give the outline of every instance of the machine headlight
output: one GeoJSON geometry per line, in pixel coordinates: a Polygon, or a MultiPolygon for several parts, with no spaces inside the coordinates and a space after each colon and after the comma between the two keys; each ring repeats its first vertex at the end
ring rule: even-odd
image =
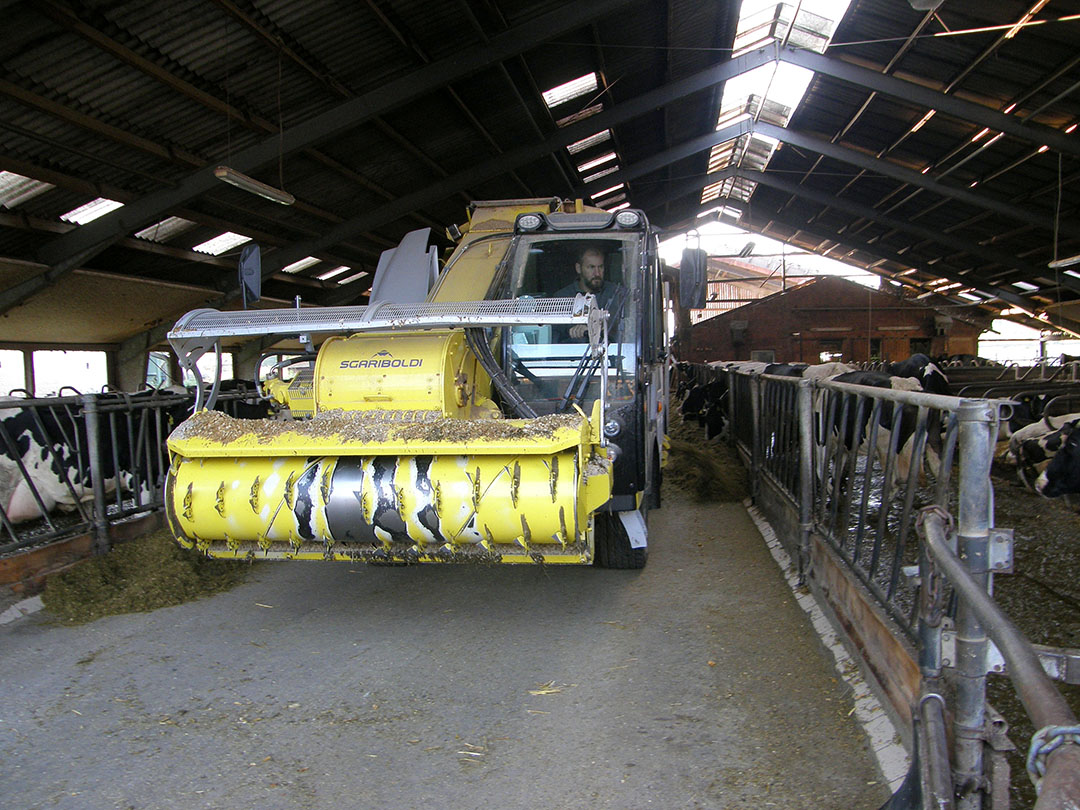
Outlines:
{"type": "Polygon", "coordinates": [[[543,217],[532,213],[520,215],[517,220],[517,226],[520,231],[531,231],[539,229],[543,223],[543,217]]]}
{"type": "Polygon", "coordinates": [[[617,213],[615,220],[618,225],[624,227],[635,227],[639,225],[640,221],[640,215],[637,211],[629,210],[624,210],[617,213]]]}

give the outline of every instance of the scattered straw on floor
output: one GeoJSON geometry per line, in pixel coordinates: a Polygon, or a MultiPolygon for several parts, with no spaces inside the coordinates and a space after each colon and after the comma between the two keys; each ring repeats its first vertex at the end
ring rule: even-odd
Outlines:
{"type": "Polygon", "coordinates": [[[680,423],[671,425],[669,457],[663,480],[665,488],[671,487],[687,494],[700,501],[733,502],[742,501],[749,493],[745,470],[734,451],[721,441],[706,441],[704,429],[692,423],[684,423],[676,416],[675,421],[680,423]]]}
{"type": "Polygon", "coordinates": [[[67,624],[81,624],[109,615],[148,611],[179,604],[230,589],[244,580],[251,566],[249,562],[212,560],[180,547],[165,530],[115,546],[108,554],[84,561],[64,573],[49,578],[43,596],[44,606],[54,617],[67,624]]]}

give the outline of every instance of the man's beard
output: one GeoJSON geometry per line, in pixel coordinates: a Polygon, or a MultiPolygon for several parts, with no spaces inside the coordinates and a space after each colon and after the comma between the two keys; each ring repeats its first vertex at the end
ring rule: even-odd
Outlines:
{"type": "Polygon", "coordinates": [[[598,292],[603,289],[604,281],[602,276],[587,279],[586,286],[593,292],[598,292]]]}

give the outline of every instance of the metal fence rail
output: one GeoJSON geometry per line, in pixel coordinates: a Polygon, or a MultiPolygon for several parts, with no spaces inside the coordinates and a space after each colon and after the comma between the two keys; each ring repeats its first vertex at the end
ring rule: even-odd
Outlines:
{"type": "MultiPolygon", "coordinates": [[[[983,808],[1008,806],[1007,786],[991,780],[989,751],[998,728],[985,701],[988,672],[1007,672],[1037,729],[1031,768],[1044,786],[1036,808],[1061,810],[1080,807],[1080,728],[1043,670],[1055,672],[1065,652],[1035,648],[1006,620],[991,599],[993,573],[1011,571],[1011,531],[995,528],[990,463],[1006,401],[952,397],[769,375],[716,366],[691,370],[694,380],[719,381],[728,420],[727,435],[750,470],[751,492],[811,585],[818,585],[814,549],[824,546],[862,589],[862,599],[883,611],[903,649],[913,650],[921,676],[909,708],[912,736],[917,752],[911,774],[888,807],[983,808]],[[938,520],[957,527],[951,534],[938,526],[938,520]],[[1002,648],[1003,662],[987,634],[1002,648]]],[[[878,660],[870,669],[888,667],[878,660]]]]}
{"type": "MultiPolygon", "coordinates": [[[[99,551],[108,547],[108,526],[112,523],[163,509],[162,489],[169,462],[166,441],[171,430],[191,412],[195,399],[194,394],[148,391],[135,394],[109,393],[42,398],[9,398],[0,409],[0,554],[7,554],[92,532],[99,551]]],[[[221,409],[235,414],[235,409],[253,398],[251,393],[240,391],[223,394],[221,409]]]]}

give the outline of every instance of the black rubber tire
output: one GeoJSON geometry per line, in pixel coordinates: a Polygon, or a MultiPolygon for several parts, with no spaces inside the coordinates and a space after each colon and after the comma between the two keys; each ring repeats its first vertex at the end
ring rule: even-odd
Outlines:
{"type": "Polygon", "coordinates": [[[594,565],[601,568],[618,569],[644,569],[648,556],[648,548],[632,548],[625,527],[616,514],[602,512],[596,514],[594,520],[595,531],[594,548],[594,565]]]}

